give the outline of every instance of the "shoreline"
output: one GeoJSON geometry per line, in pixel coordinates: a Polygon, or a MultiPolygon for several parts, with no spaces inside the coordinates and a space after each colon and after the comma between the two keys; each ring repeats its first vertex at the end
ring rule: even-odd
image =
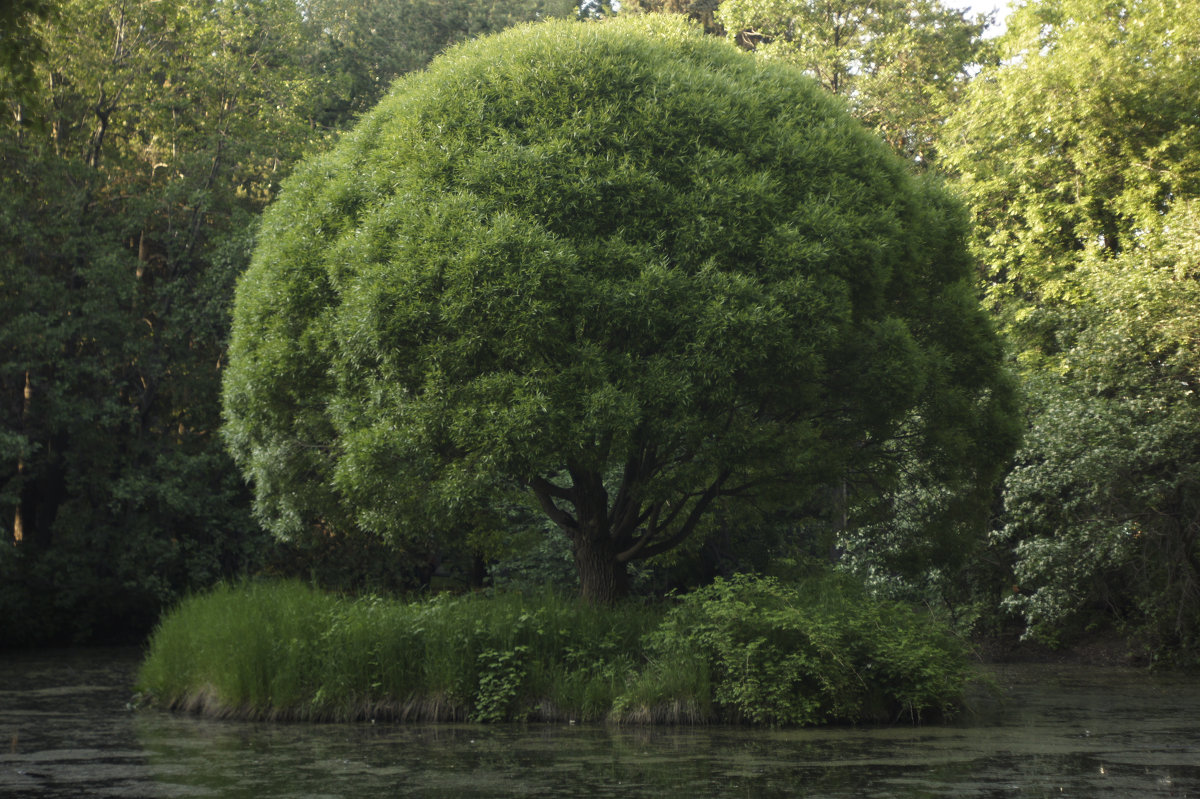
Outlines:
{"type": "MultiPolygon", "coordinates": [[[[1146,655],[1136,652],[1134,644],[1129,640],[1114,633],[1109,632],[1086,637],[1058,647],[1035,641],[1021,640],[1018,633],[1008,633],[991,636],[983,636],[972,640],[976,661],[983,665],[1039,664],[1135,668],[1148,668],[1154,665],[1146,655]]],[[[1182,667],[1163,665],[1167,670],[1187,670],[1182,667]]]]}

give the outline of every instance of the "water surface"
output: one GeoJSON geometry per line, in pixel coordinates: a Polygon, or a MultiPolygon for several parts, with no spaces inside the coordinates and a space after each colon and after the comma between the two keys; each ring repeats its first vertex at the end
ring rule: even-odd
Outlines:
{"type": "Polygon", "coordinates": [[[598,725],[319,725],[230,722],[127,709],[139,653],[124,649],[0,656],[0,797],[333,797],[375,795],[423,797],[654,797],[658,799],[718,797],[1196,797],[1200,799],[1200,684],[1193,678],[1124,669],[1010,665],[990,670],[1003,698],[977,697],[974,712],[949,725],[801,730],[759,730],[717,727],[621,728],[598,725]]]}

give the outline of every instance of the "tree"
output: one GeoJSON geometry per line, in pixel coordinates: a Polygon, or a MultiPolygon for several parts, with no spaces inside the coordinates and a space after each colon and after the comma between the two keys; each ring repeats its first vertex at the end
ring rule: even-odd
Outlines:
{"type": "Polygon", "coordinates": [[[980,72],[956,113],[948,120],[945,142],[947,167],[954,170],[975,220],[974,248],[985,268],[993,303],[1002,304],[1013,332],[1027,351],[1052,344],[1053,332],[1040,309],[1073,300],[1071,273],[1082,259],[1112,257],[1134,247],[1145,231],[1156,229],[1176,198],[1195,197],[1200,190],[1200,127],[1197,123],[1195,99],[1200,93],[1200,7],[1195,0],[1099,2],[1095,0],[1041,0],[1022,5],[1009,17],[1007,33],[1000,39],[1001,63],[980,72]]]}
{"type": "Polygon", "coordinates": [[[936,161],[941,124],[977,66],[988,57],[981,35],[988,21],[986,17],[967,18],[965,12],[945,7],[939,0],[832,0],[723,0],[715,15],[731,39],[767,58],[786,60],[799,66],[829,91],[845,98],[853,115],[878,132],[896,151],[924,168],[936,161]]]}
{"type": "Polygon", "coordinates": [[[1061,350],[1050,369],[1031,379],[1035,409],[1031,431],[1005,487],[1006,526],[997,533],[998,542],[1014,548],[1017,590],[1005,603],[1023,616],[1032,634],[1054,639],[1063,630],[1111,617],[1141,636],[1149,653],[1163,655],[1195,652],[1200,645],[1200,404],[1196,394],[1200,377],[1200,283],[1200,208],[1195,200],[1176,205],[1161,231],[1147,232],[1139,247],[1112,259],[1094,258],[1076,267],[1076,301],[1062,311],[1057,333],[1061,350]]]}
{"type": "Polygon", "coordinates": [[[1004,526],[995,536],[996,546],[1012,559],[1018,592],[1006,600],[1033,632],[1051,638],[1072,625],[1115,619],[1146,635],[1150,648],[1194,650],[1198,643],[1200,573],[1197,569],[1196,520],[1195,288],[1200,137],[1194,100],[1200,90],[1200,6],[1193,0],[1159,3],[1040,0],[1017,9],[1000,44],[1003,62],[982,72],[947,125],[946,162],[955,169],[976,221],[973,245],[984,267],[991,299],[1013,336],[1030,399],[1030,432],[1006,484],[1004,526]]]}
{"type": "Polygon", "coordinates": [[[8,110],[0,136],[0,496],[9,546],[0,548],[4,643],[142,635],[172,598],[247,567],[268,540],[253,525],[246,491],[217,438],[219,382],[234,277],[244,269],[257,210],[274,191],[273,183],[308,139],[309,82],[297,66],[299,14],[289,0],[248,4],[71,1],[36,30],[47,50],[27,88],[4,93],[8,110]]]}
{"type": "Polygon", "coordinates": [[[397,76],[424,67],[433,57],[452,44],[517,24],[546,18],[575,16],[580,4],[571,0],[512,0],[503,4],[466,0],[393,0],[383,3],[354,0],[302,0],[301,5],[309,44],[304,56],[308,72],[320,80],[322,99],[315,121],[330,129],[342,129],[356,116],[375,106],[397,76]]]}
{"type": "Polygon", "coordinates": [[[607,603],[626,592],[626,564],[667,552],[702,532],[714,509],[736,499],[795,507],[831,485],[887,485],[900,453],[919,452],[940,472],[991,480],[1008,449],[1009,394],[999,366],[999,346],[972,289],[963,214],[936,183],[912,177],[905,165],[794,67],[758,61],[674,17],[531,25],[455,48],[424,72],[409,76],[332,151],[301,166],[265,218],[251,267],[239,283],[224,394],[227,441],[255,490],[257,515],[279,535],[358,527],[398,541],[431,534],[503,538],[503,510],[518,501],[537,505],[570,539],[584,597],[607,603]]]}
{"type": "Polygon", "coordinates": [[[3,75],[10,91],[16,87],[27,88],[33,79],[33,66],[44,54],[44,44],[39,34],[38,23],[54,15],[54,6],[47,0],[6,0],[0,7],[0,73],[8,73],[3,75]]]}
{"type": "MultiPolygon", "coordinates": [[[[623,13],[660,13],[685,15],[702,25],[706,32],[716,35],[724,35],[724,31],[716,20],[715,14],[720,0],[629,0],[620,4],[619,11],[623,13]]],[[[592,4],[599,5],[598,0],[591,0],[592,4]]]]}

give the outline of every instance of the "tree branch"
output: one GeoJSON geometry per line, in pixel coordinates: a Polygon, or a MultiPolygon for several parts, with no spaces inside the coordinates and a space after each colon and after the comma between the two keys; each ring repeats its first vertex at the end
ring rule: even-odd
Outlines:
{"type": "Polygon", "coordinates": [[[525,483],[527,486],[536,491],[542,491],[550,496],[566,500],[572,500],[570,490],[562,487],[540,476],[535,476],[525,483]]]}
{"type": "Polygon", "coordinates": [[[639,517],[636,485],[653,470],[653,450],[643,446],[641,452],[635,457],[631,457],[626,463],[618,492],[609,514],[610,528],[619,535],[621,531],[636,529],[644,519],[639,517]]]}
{"type": "Polygon", "coordinates": [[[526,483],[537,499],[542,509],[560,528],[569,533],[578,530],[578,522],[572,515],[558,507],[552,497],[557,496],[566,499],[566,490],[556,486],[543,478],[535,477],[526,483]]]}
{"type": "Polygon", "coordinates": [[[686,518],[674,534],[649,546],[649,541],[657,536],[660,531],[665,529],[687,503],[680,503],[662,524],[652,528],[629,548],[617,555],[618,562],[625,563],[634,558],[645,559],[669,550],[686,540],[695,530],[700,520],[713,501],[723,493],[721,488],[732,472],[726,470],[698,496],[686,518]]]}
{"type": "Polygon", "coordinates": [[[642,536],[636,539],[630,547],[616,555],[617,563],[625,563],[637,557],[642,550],[654,539],[663,528],[658,523],[658,517],[663,505],[662,501],[654,504],[651,508],[639,515],[638,524],[634,524],[634,530],[649,517],[649,521],[642,536]]]}

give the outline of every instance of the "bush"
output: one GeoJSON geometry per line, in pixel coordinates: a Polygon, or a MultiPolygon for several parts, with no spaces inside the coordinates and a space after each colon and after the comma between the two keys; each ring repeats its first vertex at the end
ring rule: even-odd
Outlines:
{"type": "Polygon", "coordinates": [[[675,692],[661,681],[675,674],[697,674],[697,659],[703,662],[695,686],[709,684],[716,713],[724,720],[793,725],[866,720],[880,721],[905,717],[917,722],[926,713],[940,714],[953,708],[970,675],[963,644],[930,620],[903,604],[870,600],[860,587],[837,575],[823,575],[795,585],[785,585],[773,579],[739,576],[727,581],[721,579],[682,598],[647,641],[647,653],[654,665],[646,677],[661,690],[665,701],[676,703],[675,692]]]}
{"type": "Polygon", "coordinates": [[[830,575],[795,587],[767,578],[738,577],[689,594],[671,608],[631,604],[601,608],[553,593],[447,596],[407,604],[370,596],[354,599],[327,596],[298,583],[247,583],[189,599],[159,624],[140,676],[140,686],[161,707],[258,718],[511,721],[578,719],[637,723],[730,721],[789,725],[911,717],[951,708],[968,676],[962,644],[904,605],[873,603],[846,581],[830,575]]]}

